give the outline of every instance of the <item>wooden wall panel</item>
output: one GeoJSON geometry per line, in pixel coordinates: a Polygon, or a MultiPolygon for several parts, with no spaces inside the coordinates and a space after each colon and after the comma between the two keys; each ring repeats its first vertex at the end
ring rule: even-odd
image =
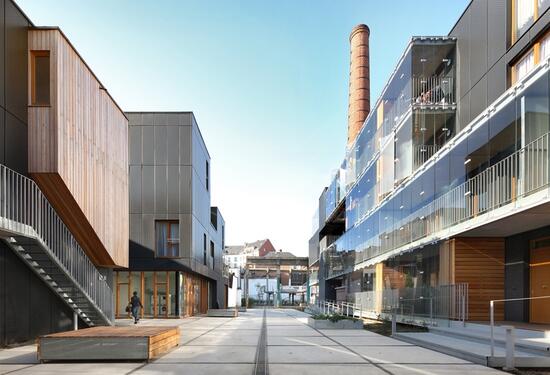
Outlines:
{"type": "Polygon", "coordinates": [[[201,279],[200,282],[200,313],[202,314],[206,314],[208,309],[209,286],[208,281],[201,279]]]}
{"type": "MultiPolygon", "coordinates": [[[[504,299],[504,290],[505,242],[503,238],[467,238],[465,237],[452,239],[452,243],[454,256],[454,283],[469,283],[469,320],[473,321],[480,320],[484,321],[489,320],[489,300],[504,299]]],[[[504,320],[504,307],[502,303],[495,304],[495,320],[504,320]]]]}
{"type": "Polygon", "coordinates": [[[129,214],[128,204],[128,121],[123,113],[59,29],[31,29],[29,33],[29,50],[50,50],[51,107],[29,107],[29,170],[71,231],[95,264],[110,267],[128,267],[129,214]]]}

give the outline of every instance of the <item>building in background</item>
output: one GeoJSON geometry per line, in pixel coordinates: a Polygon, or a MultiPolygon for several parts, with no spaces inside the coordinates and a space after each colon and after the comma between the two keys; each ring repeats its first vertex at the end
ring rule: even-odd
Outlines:
{"type": "Polygon", "coordinates": [[[223,259],[224,262],[228,268],[228,272],[234,274],[237,278],[237,294],[235,298],[238,306],[240,306],[243,295],[244,286],[242,280],[243,272],[247,262],[247,257],[252,256],[264,256],[271,252],[275,252],[276,251],[273,245],[269,239],[263,239],[242,245],[230,246],[226,246],[224,250],[223,259]]]}
{"type": "Polygon", "coordinates": [[[225,222],[218,208],[211,206],[211,159],[193,112],[129,112],[129,180],[130,202],[130,259],[128,269],[116,271],[116,316],[123,317],[128,315],[125,308],[133,292],[138,292],[143,302],[143,316],[156,318],[189,316],[206,312],[208,308],[224,308],[227,302],[227,280],[223,276],[222,251],[224,247],[225,222]]]}
{"type": "Polygon", "coordinates": [[[284,305],[297,305],[307,302],[308,257],[298,257],[289,252],[280,250],[278,251],[270,252],[263,256],[247,256],[247,262],[244,267],[243,278],[244,283],[243,290],[249,306],[257,304],[262,305],[271,305],[277,307],[284,305]]]}
{"type": "Polygon", "coordinates": [[[64,34],[57,28],[36,27],[11,0],[1,0],[0,9],[2,91],[0,95],[0,240],[0,347],[36,339],[39,335],[71,329],[77,327],[114,324],[113,295],[113,267],[128,267],[128,201],[120,198],[128,195],[127,152],[128,121],[125,115],[64,34]]]}
{"type": "MultiPolygon", "coordinates": [[[[550,176],[549,172],[550,102],[549,88],[550,26],[550,1],[494,1],[472,0],[447,36],[413,37],[372,109],[365,99],[368,92],[368,28],[359,25],[351,34],[350,108],[346,157],[320,198],[319,227],[309,244],[314,254],[319,247],[319,298],[323,300],[345,300],[358,303],[378,317],[398,305],[404,319],[423,319],[429,325],[433,314],[446,319],[489,320],[489,300],[546,296],[550,279],[550,176]],[[361,116],[361,127],[355,126],[361,116]]],[[[495,320],[550,324],[550,299],[527,299],[496,305],[495,320]]]]}

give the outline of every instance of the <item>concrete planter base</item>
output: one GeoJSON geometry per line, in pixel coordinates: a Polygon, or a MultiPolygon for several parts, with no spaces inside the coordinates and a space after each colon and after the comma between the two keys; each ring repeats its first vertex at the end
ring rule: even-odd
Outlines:
{"type": "Polygon", "coordinates": [[[208,317],[230,317],[228,318],[238,317],[238,311],[235,309],[208,309],[207,314],[208,317]]]}
{"type": "Polygon", "coordinates": [[[316,320],[308,316],[308,325],[316,329],[363,329],[363,321],[359,320],[355,321],[348,319],[341,320],[336,322],[332,322],[329,320],[316,320]]]}

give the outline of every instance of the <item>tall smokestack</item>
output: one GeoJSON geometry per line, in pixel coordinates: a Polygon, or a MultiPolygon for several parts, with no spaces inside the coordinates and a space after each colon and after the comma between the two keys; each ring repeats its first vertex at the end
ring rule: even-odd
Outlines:
{"type": "Polygon", "coordinates": [[[348,147],[352,144],[361,128],[364,121],[370,110],[370,77],[369,54],[369,39],[370,31],[367,25],[359,24],[353,28],[349,38],[351,51],[350,68],[349,93],[348,120],[348,147]]]}

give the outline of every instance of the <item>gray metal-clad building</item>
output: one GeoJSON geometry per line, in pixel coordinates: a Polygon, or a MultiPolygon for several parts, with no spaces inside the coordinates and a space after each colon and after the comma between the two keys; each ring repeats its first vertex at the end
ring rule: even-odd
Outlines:
{"type": "MultiPolygon", "coordinates": [[[[190,297],[185,295],[185,274],[208,282],[208,303],[201,301],[200,313],[206,307],[224,306],[224,286],[222,252],[224,243],[225,223],[220,211],[211,205],[211,159],[193,112],[128,112],[129,124],[129,155],[130,235],[130,272],[143,272],[143,293],[146,303],[149,299],[145,272],[168,272],[169,283],[175,283],[175,288],[169,287],[172,291],[166,294],[177,294],[171,297],[178,307],[170,310],[176,315],[187,315],[184,305],[190,297]],[[164,247],[161,239],[164,223],[169,226],[169,251],[164,247]]],[[[117,297],[118,315],[125,315],[121,309],[126,301],[126,288],[117,297]]],[[[136,288],[123,272],[118,282],[123,284],[128,283],[128,294],[136,288]]],[[[201,299],[205,298],[205,291],[200,291],[201,299]]],[[[157,309],[153,316],[162,316],[157,309]]]]}

